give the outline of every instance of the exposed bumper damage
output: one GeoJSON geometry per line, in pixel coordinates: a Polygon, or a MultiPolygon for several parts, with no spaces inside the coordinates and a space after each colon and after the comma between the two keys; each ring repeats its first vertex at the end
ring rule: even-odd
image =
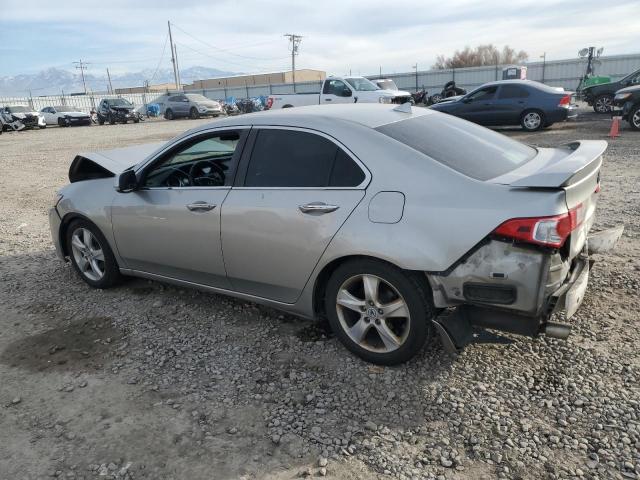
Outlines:
{"type": "Polygon", "coordinates": [[[470,343],[503,343],[508,340],[490,333],[484,329],[489,329],[535,337],[542,333],[552,337],[566,339],[570,333],[570,325],[563,323],[556,323],[549,320],[553,313],[560,313],[566,321],[575,314],[582,302],[587,288],[590,268],[594,260],[588,255],[605,253],[613,248],[623,233],[623,226],[589,235],[581,252],[574,259],[564,258],[560,251],[547,251],[496,240],[491,240],[475,249],[470,255],[447,272],[427,275],[434,294],[435,307],[446,309],[433,322],[447,349],[453,352],[459,351],[470,343]]]}

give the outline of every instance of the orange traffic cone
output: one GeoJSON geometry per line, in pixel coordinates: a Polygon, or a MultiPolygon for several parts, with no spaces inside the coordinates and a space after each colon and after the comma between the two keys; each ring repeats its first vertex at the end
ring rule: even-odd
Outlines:
{"type": "Polygon", "coordinates": [[[619,132],[621,117],[619,116],[615,116],[613,117],[612,118],[612,122],[609,134],[610,138],[615,138],[619,136],[620,136],[619,132]]]}

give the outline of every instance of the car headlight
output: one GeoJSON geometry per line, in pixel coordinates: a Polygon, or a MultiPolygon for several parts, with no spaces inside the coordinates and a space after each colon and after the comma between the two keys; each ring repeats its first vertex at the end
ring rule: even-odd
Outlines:
{"type": "Polygon", "coordinates": [[[199,111],[203,112],[207,111],[207,107],[203,106],[199,106],[201,107],[198,107],[199,111]]]}
{"type": "Polygon", "coordinates": [[[388,104],[392,103],[393,97],[387,96],[382,96],[384,97],[379,97],[379,103],[388,104]]]}
{"type": "Polygon", "coordinates": [[[614,99],[616,101],[623,101],[629,99],[632,95],[632,93],[631,92],[627,92],[625,93],[621,93],[616,95],[614,99]]]}

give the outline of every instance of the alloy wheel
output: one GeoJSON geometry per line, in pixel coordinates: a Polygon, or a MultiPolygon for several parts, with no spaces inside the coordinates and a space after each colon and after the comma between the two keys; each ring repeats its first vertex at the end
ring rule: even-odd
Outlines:
{"type": "Polygon", "coordinates": [[[640,129],[640,108],[636,109],[631,119],[631,122],[633,126],[637,129],[640,129]]]}
{"type": "Polygon", "coordinates": [[[395,287],[380,277],[369,274],[361,274],[349,278],[343,283],[338,291],[336,302],[337,316],[342,328],[352,341],[367,350],[378,353],[387,353],[396,350],[402,346],[409,336],[410,324],[410,316],[408,304],[395,287]]]}
{"type": "Polygon", "coordinates": [[[97,239],[90,230],[83,228],[78,228],[73,233],[71,239],[71,249],[76,264],[82,275],[93,281],[98,281],[105,275],[105,257],[102,247],[97,239]]]}
{"type": "Polygon", "coordinates": [[[597,99],[595,104],[596,110],[600,113],[606,113],[610,111],[612,107],[612,101],[611,97],[607,96],[602,96],[597,99]]]}
{"type": "Polygon", "coordinates": [[[523,121],[525,127],[529,130],[535,130],[540,127],[542,120],[541,115],[536,112],[529,112],[524,116],[523,121]]]}

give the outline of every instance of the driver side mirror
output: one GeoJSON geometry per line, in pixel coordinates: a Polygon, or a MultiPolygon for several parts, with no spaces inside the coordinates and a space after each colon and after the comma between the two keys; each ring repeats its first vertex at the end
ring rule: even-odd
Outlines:
{"type": "Polygon", "coordinates": [[[342,95],[340,96],[347,97],[351,97],[352,95],[352,93],[350,89],[346,88],[344,90],[343,88],[342,95]]]}
{"type": "Polygon", "coordinates": [[[123,193],[127,193],[136,190],[138,186],[138,181],[134,170],[129,169],[122,172],[118,177],[118,184],[117,191],[123,193]]]}
{"type": "Polygon", "coordinates": [[[471,98],[465,97],[460,100],[464,103],[469,103],[473,100],[471,98]]]}

